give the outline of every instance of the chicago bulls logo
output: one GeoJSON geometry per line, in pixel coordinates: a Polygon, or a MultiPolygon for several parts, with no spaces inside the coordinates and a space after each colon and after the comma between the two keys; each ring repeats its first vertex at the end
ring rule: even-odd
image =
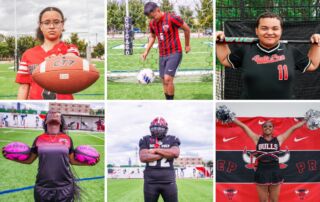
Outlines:
{"type": "Polygon", "coordinates": [[[260,158],[267,155],[278,159],[280,169],[285,169],[287,166],[287,164],[285,164],[290,158],[290,154],[288,150],[288,148],[285,152],[283,151],[269,152],[251,151],[247,151],[246,147],[245,146],[242,157],[245,163],[248,163],[244,166],[248,169],[254,169],[258,166],[257,165],[259,158],[260,158]]]}
{"type": "Polygon", "coordinates": [[[307,189],[298,189],[294,191],[296,192],[295,193],[299,198],[300,200],[304,200],[306,196],[309,192],[309,190],[307,189]]]}
{"type": "Polygon", "coordinates": [[[224,195],[229,199],[227,200],[233,200],[233,198],[238,192],[238,190],[232,189],[227,189],[223,190],[224,195]]]}

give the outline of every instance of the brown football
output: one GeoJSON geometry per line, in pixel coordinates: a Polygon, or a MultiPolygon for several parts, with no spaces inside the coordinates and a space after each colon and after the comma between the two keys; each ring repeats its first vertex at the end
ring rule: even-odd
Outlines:
{"type": "Polygon", "coordinates": [[[32,77],[35,82],[43,88],[50,91],[61,94],[71,94],[76,93],[85,89],[92,85],[99,77],[99,71],[91,64],[86,60],[79,57],[71,56],[58,56],[47,59],[38,66],[33,72],[32,77]]]}

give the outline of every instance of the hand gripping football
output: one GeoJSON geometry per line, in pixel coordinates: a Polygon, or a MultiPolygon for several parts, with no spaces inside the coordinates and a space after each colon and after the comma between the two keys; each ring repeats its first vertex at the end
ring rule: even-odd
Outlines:
{"type": "Polygon", "coordinates": [[[73,56],[54,56],[56,57],[51,57],[40,64],[33,72],[32,77],[35,82],[43,88],[50,91],[61,94],[71,94],[76,93],[85,89],[92,85],[99,77],[99,73],[97,69],[91,64],[86,60],[79,57],[73,56]]]}

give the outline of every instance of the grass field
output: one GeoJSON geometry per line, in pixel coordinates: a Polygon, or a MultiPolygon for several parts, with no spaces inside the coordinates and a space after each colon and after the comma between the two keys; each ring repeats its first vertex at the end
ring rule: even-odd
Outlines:
{"type": "MultiPolygon", "coordinates": [[[[143,201],[143,179],[107,179],[108,193],[108,202],[128,202],[126,201],[135,202],[139,202],[143,201]]],[[[179,202],[213,202],[213,185],[212,180],[207,180],[185,179],[178,179],[177,181],[179,202]]]]}
{"type": "MultiPolygon", "coordinates": [[[[119,45],[123,44],[123,40],[108,39],[108,58],[107,62],[108,74],[122,72],[137,72],[141,69],[146,68],[150,68],[157,72],[158,70],[159,57],[157,48],[152,48],[146,61],[142,63],[140,56],[145,49],[137,47],[143,46],[143,44],[147,43],[147,38],[143,39],[138,39],[134,40],[134,54],[129,56],[123,55],[123,49],[114,49],[119,45]]],[[[117,81],[117,79],[109,79],[107,91],[108,93],[108,99],[164,99],[164,97],[161,83],[157,82],[151,85],[143,86],[138,84],[137,80],[133,78],[130,82],[117,81]]],[[[179,70],[183,71],[190,70],[212,70],[212,64],[213,58],[212,53],[211,38],[191,38],[191,52],[187,54],[183,54],[183,58],[179,70]]],[[[188,76],[183,76],[185,77],[183,82],[175,82],[176,84],[175,99],[212,99],[212,91],[213,87],[212,78],[211,80],[194,82],[192,79],[188,80],[188,76]]],[[[183,48],[184,46],[184,39],[181,39],[183,48]]]]}
{"type": "MultiPolygon", "coordinates": [[[[1,172],[0,179],[0,192],[6,190],[19,188],[34,185],[36,177],[38,164],[38,159],[32,165],[26,165],[7,160],[1,154],[0,159],[0,168],[1,172]]],[[[69,134],[73,140],[74,146],[85,144],[92,145],[99,151],[101,160],[96,166],[73,166],[74,171],[79,178],[84,178],[102,176],[104,175],[104,133],[70,132],[69,134]]],[[[9,129],[0,129],[0,146],[1,148],[10,142],[17,141],[24,142],[31,146],[35,138],[43,132],[40,130],[31,130],[9,129]]],[[[82,201],[104,201],[104,179],[99,179],[95,180],[78,182],[83,191],[82,196],[84,200],[82,201]]],[[[32,190],[28,190],[17,192],[0,195],[0,201],[15,202],[33,201],[33,188],[32,190]]]]}
{"type": "MultiPolygon", "coordinates": [[[[0,99],[5,100],[11,99],[16,99],[19,85],[15,82],[16,74],[17,73],[12,70],[7,68],[14,66],[12,65],[14,64],[0,64],[0,73],[1,71],[0,81],[2,85],[6,84],[0,88],[0,99]]],[[[100,73],[100,78],[91,86],[85,90],[79,93],[75,94],[75,99],[88,100],[103,100],[104,98],[104,62],[100,61],[102,62],[94,62],[100,73]]]]}
{"type": "MultiPolygon", "coordinates": [[[[144,85],[128,83],[108,82],[108,99],[121,99],[126,100],[133,99],[165,99],[163,92],[162,85],[159,83],[155,83],[147,85],[144,85]]],[[[204,100],[208,99],[212,99],[212,95],[213,87],[212,82],[194,82],[186,83],[176,83],[175,86],[176,91],[175,95],[175,99],[200,99],[204,100]]]]}

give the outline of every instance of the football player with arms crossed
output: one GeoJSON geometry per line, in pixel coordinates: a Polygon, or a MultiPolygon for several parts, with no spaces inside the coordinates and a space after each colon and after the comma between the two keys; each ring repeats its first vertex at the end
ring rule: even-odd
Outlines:
{"type": "Polygon", "coordinates": [[[62,35],[63,30],[64,32],[64,24],[66,20],[62,12],[59,8],[53,7],[47,7],[41,11],[39,15],[39,19],[37,31],[36,35],[38,40],[40,40],[42,44],[34,47],[25,51],[22,56],[19,67],[16,77],[16,81],[19,85],[18,94],[17,99],[35,99],[39,100],[46,99],[58,99],[69,100],[73,99],[73,95],[69,94],[57,94],[44,89],[34,82],[32,78],[32,74],[33,70],[47,58],[56,56],[61,55],[65,55],[77,57],[79,56],[79,52],[76,46],[71,44],[67,44],[61,41],[62,35]]]}
{"type": "MultiPolygon", "coordinates": [[[[216,51],[217,57],[223,66],[241,69],[244,85],[241,99],[294,99],[295,97],[294,91],[295,71],[297,70],[303,73],[307,71],[315,71],[318,67],[320,63],[320,34],[313,34],[310,39],[310,42],[313,43],[309,51],[308,56],[296,48],[287,46],[286,44],[282,44],[280,40],[283,30],[283,19],[277,14],[267,12],[260,15],[257,20],[255,31],[258,38],[259,42],[248,45],[244,45],[236,50],[231,52],[227,44],[221,43],[216,43],[216,51]]],[[[216,36],[217,41],[222,40],[226,37],[222,31],[217,31],[216,36]]]]}
{"type": "Polygon", "coordinates": [[[267,121],[262,124],[262,135],[258,135],[251,130],[248,126],[236,118],[233,122],[241,128],[252,140],[256,146],[256,151],[261,153],[257,155],[263,154],[263,156],[260,156],[258,162],[257,167],[254,174],[254,182],[255,182],[260,202],[278,202],[280,191],[280,186],[284,181],[279,165],[279,159],[276,155],[270,155],[275,152],[280,151],[280,148],[283,143],[294,131],[303,126],[307,122],[304,120],[299,122],[291,127],[286,131],[282,134],[275,136],[273,135],[274,126],[271,121],[267,121]]]}
{"type": "Polygon", "coordinates": [[[144,14],[151,19],[149,26],[150,32],[149,41],[145,51],[141,56],[143,60],[146,60],[148,54],[154,43],[156,38],[158,39],[159,55],[160,55],[159,64],[159,70],[160,76],[162,80],[164,92],[165,96],[167,100],[173,100],[175,91],[174,88],[174,77],[182,59],[182,49],[179,34],[179,28],[184,29],[185,43],[185,52],[187,53],[191,51],[190,42],[190,29],[188,25],[178,16],[174,14],[161,11],[157,4],[153,2],[147,2],[144,7],[144,14]]]}
{"type": "Polygon", "coordinates": [[[178,202],[178,193],[177,189],[175,172],[173,164],[174,159],[179,157],[180,151],[179,147],[180,141],[176,136],[167,135],[168,125],[164,118],[158,117],[153,120],[150,125],[150,129],[151,135],[144,136],[139,142],[140,152],[139,151],[140,161],[146,163],[146,167],[144,173],[144,202],[158,202],[160,194],[165,202],[178,202]]]}

